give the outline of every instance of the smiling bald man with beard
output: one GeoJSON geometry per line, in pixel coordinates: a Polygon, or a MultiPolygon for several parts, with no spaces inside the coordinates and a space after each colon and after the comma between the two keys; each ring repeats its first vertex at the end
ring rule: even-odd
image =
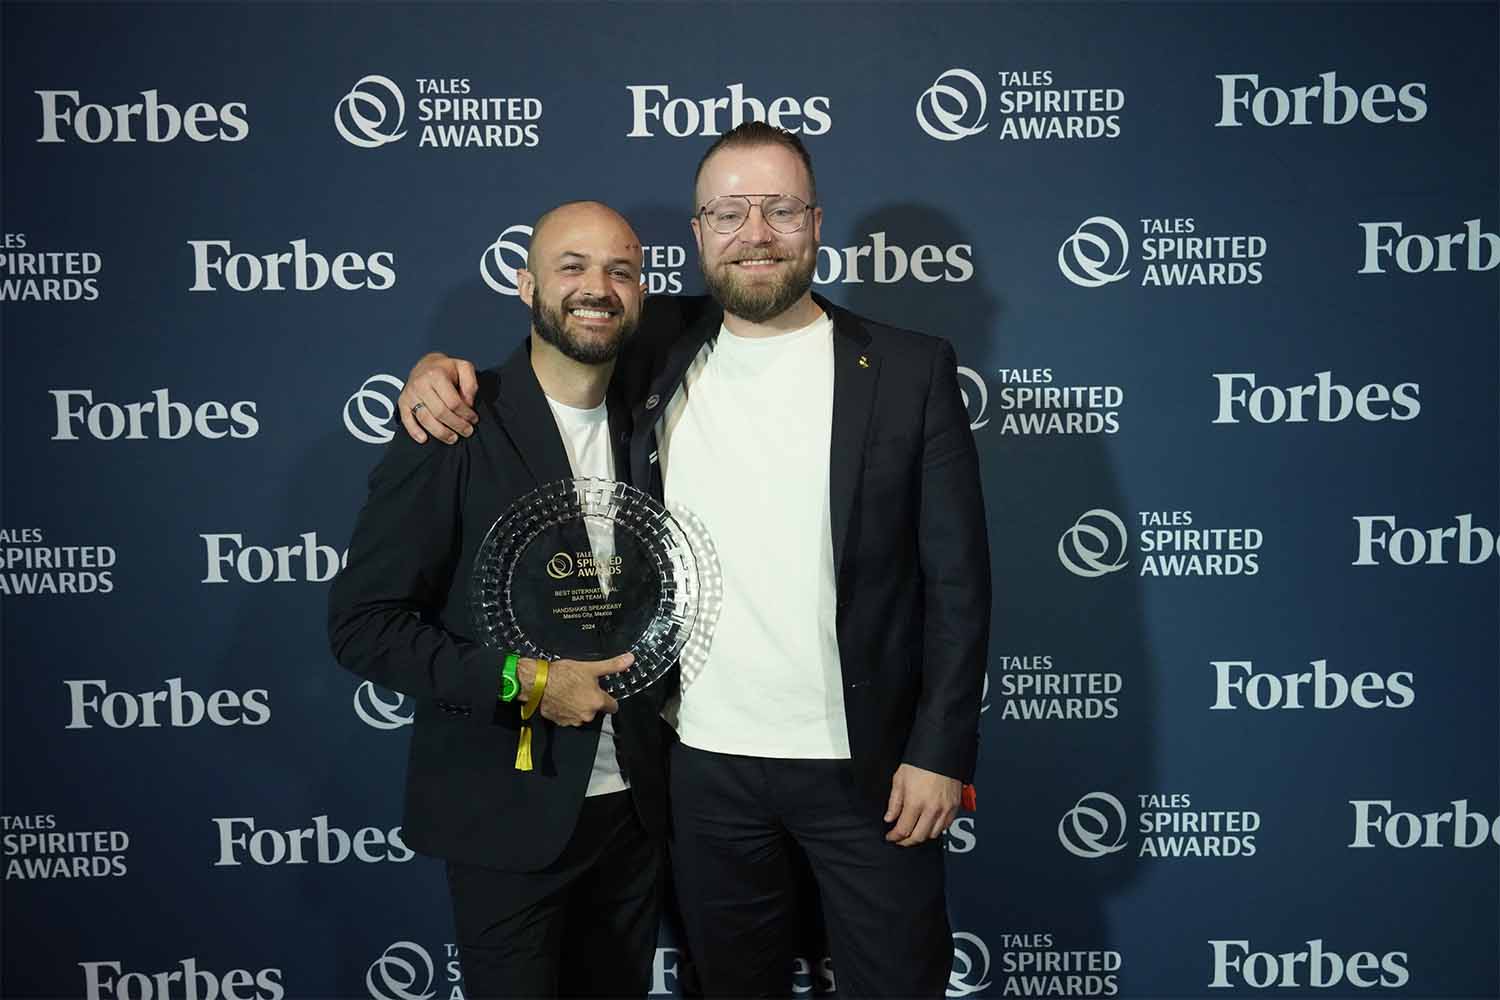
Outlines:
{"type": "Polygon", "coordinates": [[[502,701],[503,654],[474,642],[470,622],[469,569],[488,530],[516,499],[540,486],[573,477],[623,478],[626,412],[608,392],[617,354],[640,320],[640,241],[622,216],[596,201],[560,205],[538,220],[518,292],[532,312],[531,333],[501,366],[477,374],[472,398],[480,426],[455,449],[424,448],[398,435],[370,476],[369,495],[355,525],[346,568],[335,578],[329,598],[329,634],[334,655],[345,668],[416,700],[402,832],[409,847],[446,861],[466,997],[645,996],[654,952],[666,803],[660,710],[668,684],[659,683],[619,704],[600,688],[598,678],[629,666],[628,654],[597,662],[555,660],[538,685],[538,663],[522,659],[517,672],[520,692],[540,691],[533,771],[517,769],[521,700],[502,701]]]}

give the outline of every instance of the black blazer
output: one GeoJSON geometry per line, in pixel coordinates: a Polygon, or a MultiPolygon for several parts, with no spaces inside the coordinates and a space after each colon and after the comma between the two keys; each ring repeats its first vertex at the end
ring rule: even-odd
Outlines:
{"type": "MultiPolygon", "coordinates": [[[[403,838],[414,849],[443,859],[516,871],[538,870],[556,859],[576,825],[595,754],[603,716],[583,728],[557,727],[536,715],[533,750],[537,767],[531,773],[514,770],[520,722],[518,706],[498,702],[502,656],[470,639],[469,576],[475,554],[487,531],[515,499],[537,487],[572,475],[567,454],[524,344],[501,367],[480,372],[475,433],[451,447],[419,445],[398,431],[369,478],[369,496],[355,524],[347,565],[333,582],[329,602],[329,636],[334,655],[348,670],[416,700],[406,786],[403,838]]],[[[643,823],[656,835],[664,833],[666,806],[660,709],[668,683],[660,683],[623,701],[615,720],[617,749],[643,823]]],[[[627,478],[625,411],[612,393],[610,423],[619,478],[627,478]]]]}
{"type": "MultiPolygon", "coordinates": [[[[834,388],[830,464],[831,526],[837,585],[837,631],[852,759],[861,788],[884,806],[896,766],[904,762],[969,782],[974,774],[991,613],[990,560],[976,449],[957,379],[955,352],[946,341],[876,323],[813,296],[834,323],[834,388]]],[[[616,369],[615,383],[633,408],[630,468],[635,483],[662,496],[655,430],[690,362],[722,325],[723,310],[706,297],[650,298],[637,342],[616,369]]]]}

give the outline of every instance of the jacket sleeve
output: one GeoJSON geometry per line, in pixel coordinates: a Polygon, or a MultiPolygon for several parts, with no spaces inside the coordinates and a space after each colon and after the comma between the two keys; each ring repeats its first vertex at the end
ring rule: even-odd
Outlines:
{"type": "Polygon", "coordinates": [[[499,686],[499,661],[494,651],[443,629],[436,622],[459,568],[463,498],[469,466],[469,441],[452,446],[418,445],[398,431],[369,478],[369,495],[356,521],[345,566],[333,582],[329,596],[328,627],[332,652],[342,666],[382,686],[409,696],[470,708],[474,720],[488,722],[494,715],[499,686]]]}
{"type": "Polygon", "coordinates": [[[918,522],[918,558],[923,580],[924,627],[921,689],[903,761],[968,782],[972,779],[977,755],[979,720],[988,649],[991,608],[991,582],[987,525],[981,489],[977,451],[957,380],[955,353],[943,340],[933,359],[925,405],[918,522]]]}

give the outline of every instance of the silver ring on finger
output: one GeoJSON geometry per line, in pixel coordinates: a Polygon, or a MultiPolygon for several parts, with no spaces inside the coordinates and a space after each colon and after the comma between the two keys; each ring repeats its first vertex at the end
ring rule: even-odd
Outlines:
{"type": "Polygon", "coordinates": [[[411,415],[415,417],[418,411],[426,408],[425,402],[419,402],[412,406],[410,410],[411,415]]]}

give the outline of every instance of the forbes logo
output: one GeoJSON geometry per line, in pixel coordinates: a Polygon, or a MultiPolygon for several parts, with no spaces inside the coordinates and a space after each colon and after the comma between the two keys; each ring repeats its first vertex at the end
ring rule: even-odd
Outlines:
{"type": "Polygon", "coordinates": [[[1327,670],[1327,660],[1311,661],[1312,671],[1279,675],[1263,671],[1257,672],[1252,661],[1210,661],[1216,672],[1216,696],[1211,710],[1235,710],[1244,705],[1259,711],[1310,707],[1302,698],[1311,696],[1311,707],[1322,710],[1338,709],[1351,700],[1358,708],[1373,709],[1385,707],[1403,710],[1414,703],[1413,673],[1399,670],[1385,677],[1375,672],[1363,672],[1350,679],[1340,673],[1327,670]]]}
{"type": "Polygon", "coordinates": [[[1409,566],[1421,563],[1429,565],[1448,565],[1452,556],[1459,564],[1472,565],[1485,562],[1497,553],[1495,532],[1473,523],[1473,514],[1465,513],[1455,517],[1456,526],[1423,530],[1412,528],[1400,528],[1388,533],[1385,529],[1396,529],[1395,515],[1354,516],[1358,531],[1358,551],[1352,566],[1377,565],[1380,561],[1375,551],[1382,552],[1398,565],[1409,566]]]}
{"type": "Polygon", "coordinates": [[[220,584],[230,581],[227,573],[232,573],[241,581],[254,584],[269,582],[326,582],[332,579],[347,562],[347,549],[342,553],[330,546],[319,544],[315,532],[302,533],[300,544],[277,546],[273,548],[243,544],[243,535],[236,533],[200,534],[206,545],[207,569],[203,583],[220,584]]]}
{"type": "Polygon", "coordinates": [[[1500,235],[1483,230],[1480,218],[1465,221],[1463,231],[1431,237],[1415,233],[1406,234],[1402,222],[1358,223],[1365,235],[1363,264],[1357,274],[1387,274],[1382,263],[1393,262],[1400,271],[1412,274],[1429,271],[1452,272],[1459,270],[1455,263],[1455,248],[1463,247],[1462,259],[1466,270],[1473,272],[1489,271],[1500,265],[1500,235]]]}
{"type": "Polygon", "coordinates": [[[351,857],[363,863],[409,862],[415,855],[401,840],[399,826],[383,831],[375,827],[361,828],[352,834],[328,824],[328,816],[314,816],[311,827],[284,831],[257,828],[256,819],[249,817],[213,818],[218,831],[219,855],[214,866],[240,866],[247,860],[261,866],[272,866],[280,864],[337,864],[351,857]]]}
{"type": "Polygon", "coordinates": [[[1237,424],[1246,414],[1257,423],[1300,423],[1312,420],[1322,423],[1338,423],[1353,415],[1371,423],[1389,419],[1408,422],[1420,414],[1419,383],[1404,382],[1391,387],[1377,383],[1368,384],[1356,391],[1334,381],[1331,370],[1315,373],[1313,384],[1291,386],[1284,389],[1270,385],[1258,385],[1255,373],[1213,373],[1218,385],[1218,410],[1212,424],[1237,424]]]}
{"type": "Polygon", "coordinates": [[[1398,90],[1387,84],[1371,84],[1362,93],[1337,82],[1336,72],[1320,73],[1318,84],[1284,89],[1273,86],[1261,87],[1258,74],[1217,74],[1221,87],[1221,115],[1215,127],[1235,127],[1243,125],[1242,114],[1261,126],[1308,125],[1318,122],[1327,125],[1344,125],[1359,117],[1372,124],[1411,123],[1422,120],[1427,114],[1425,83],[1407,83],[1398,90]]]}
{"type": "Polygon", "coordinates": [[[976,817],[960,816],[942,833],[942,847],[946,852],[954,854],[965,854],[973,852],[977,846],[977,834],[975,829],[976,817]]]}
{"type": "Polygon", "coordinates": [[[830,130],[829,96],[814,96],[802,99],[782,97],[766,102],[745,95],[742,82],[727,86],[728,96],[696,100],[672,97],[667,84],[627,86],[632,105],[632,126],[626,137],[656,137],[652,124],[674,137],[717,136],[749,120],[761,121],[790,132],[813,136],[825,134],[830,130]]]}
{"type": "Polygon", "coordinates": [[[164,689],[137,694],[121,691],[108,692],[107,681],[100,679],[63,681],[70,695],[70,716],[66,729],[89,729],[99,722],[112,729],[173,727],[178,728],[195,727],[205,720],[216,726],[260,726],[269,721],[268,689],[253,689],[240,693],[221,689],[205,697],[182,687],[182,678],[169,678],[164,689]]]}
{"type": "Polygon", "coordinates": [[[85,975],[85,997],[89,1000],[169,1000],[176,995],[189,1000],[281,1000],[285,995],[282,969],[268,968],[253,972],[247,969],[234,969],[222,975],[198,968],[196,957],[181,959],[177,969],[151,974],[133,972],[121,974],[123,966],[120,961],[88,961],[79,963],[85,975]]]}
{"type": "Polygon", "coordinates": [[[965,283],[973,277],[972,244],[956,244],[945,248],[935,245],[921,245],[909,251],[888,241],[885,231],[869,234],[866,244],[843,248],[819,246],[817,267],[812,279],[818,284],[859,284],[869,280],[881,284],[895,283],[908,276],[921,283],[965,283]]]}
{"type": "Polygon", "coordinates": [[[157,90],[140,91],[142,102],[109,106],[80,103],[80,92],[71,90],[37,90],[42,106],[42,135],[35,141],[43,143],[63,143],[66,131],[85,143],[96,144],[105,142],[124,143],[135,142],[139,136],[152,143],[169,142],[183,135],[195,142],[239,142],[248,136],[249,126],[245,118],[246,106],[243,102],[231,102],[218,107],[208,103],[194,103],[183,112],[172,104],[159,101],[157,90]]]}
{"type": "Polygon", "coordinates": [[[375,252],[366,257],[354,252],[337,253],[331,261],[321,253],[308,251],[306,239],[290,240],[291,252],[270,253],[258,256],[233,250],[229,240],[188,240],[194,255],[194,282],[188,290],[196,292],[220,291],[214,280],[221,280],[233,291],[286,291],[290,288],[299,291],[314,291],[324,288],[330,281],[341,290],[387,290],[395,285],[394,251],[375,252]]]}
{"type": "Polygon", "coordinates": [[[1322,938],[1306,941],[1306,950],[1271,952],[1253,951],[1249,940],[1209,940],[1214,964],[1213,977],[1207,985],[1211,988],[1233,988],[1241,985],[1256,989],[1309,987],[1326,989],[1346,982],[1356,988],[1386,987],[1399,989],[1409,981],[1406,952],[1391,952],[1381,956],[1371,952],[1359,952],[1346,959],[1334,952],[1324,950],[1322,938]]]}
{"type": "Polygon", "coordinates": [[[170,399],[168,389],[153,390],[151,401],[127,403],[94,402],[93,389],[48,390],[55,402],[56,426],[51,441],[80,441],[80,432],[98,440],[114,440],[123,437],[128,440],[179,440],[191,434],[210,439],[255,437],[259,430],[255,401],[239,401],[229,405],[215,401],[205,402],[194,408],[170,399]]]}
{"type": "Polygon", "coordinates": [[[1371,848],[1375,846],[1372,836],[1377,837],[1393,848],[1404,849],[1420,846],[1426,848],[1456,847],[1468,849],[1500,843],[1500,814],[1493,821],[1483,814],[1469,811],[1469,799],[1451,800],[1452,810],[1419,814],[1408,812],[1392,812],[1392,800],[1349,800],[1355,811],[1354,840],[1347,846],[1351,848],[1371,848]]]}

